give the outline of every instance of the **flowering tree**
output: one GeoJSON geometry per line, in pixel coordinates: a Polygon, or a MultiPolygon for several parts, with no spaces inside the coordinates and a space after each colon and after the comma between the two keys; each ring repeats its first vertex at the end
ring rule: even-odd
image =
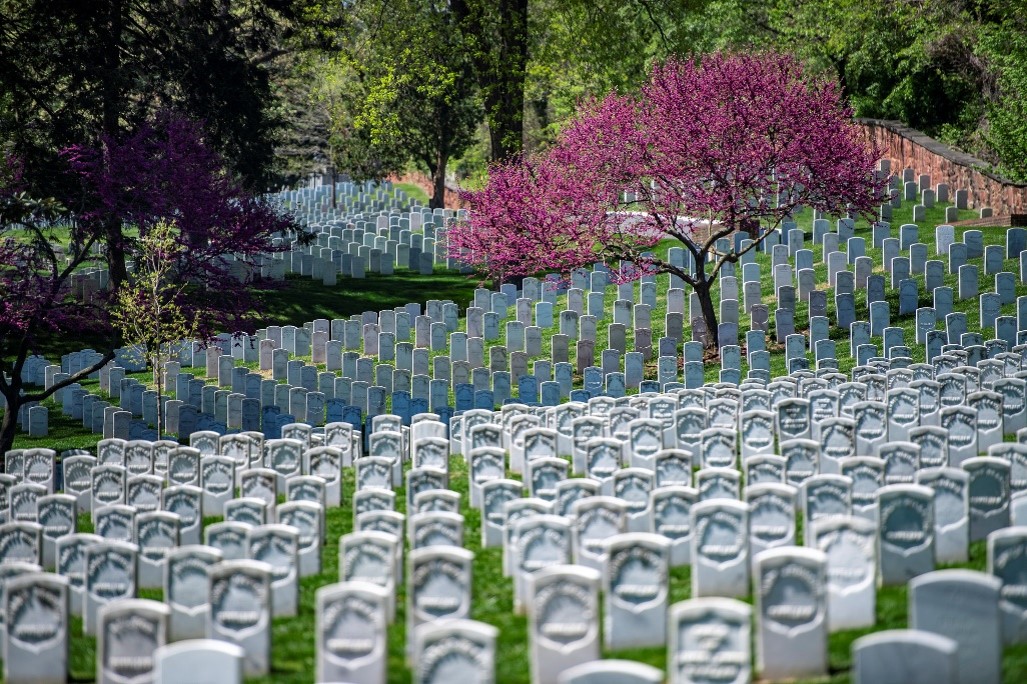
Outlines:
{"type": "Polygon", "coordinates": [[[508,162],[495,164],[490,168],[489,181],[482,190],[464,193],[474,208],[469,222],[450,229],[448,245],[451,255],[474,265],[481,274],[500,282],[510,277],[549,271],[566,272],[578,266],[586,258],[594,241],[594,225],[603,218],[605,212],[588,193],[574,192],[571,185],[579,179],[566,173],[551,155],[517,156],[508,162]]]}
{"type": "Polygon", "coordinates": [[[239,330],[247,313],[253,310],[252,281],[256,256],[273,250],[272,237],[293,225],[266,203],[244,192],[225,172],[221,158],[204,144],[201,128],[196,123],[169,115],[122,138],[105,138],[96,148],[76,147],[63,151],[70,170],[79,180],[77,192],[59,204],[55,201],[35,202],[22,193],[16,165],[9,163],[0,180],[0,391],[7,403],[0,431],[0,453],[12,447],[19,408],[28,402],[41,401],[92,373],[111,360],[123,338],[111,315],[122,289],[129,284],[129,265],[134,259],[145,272],[146,235],[167,220],[177,225],[174,269],[165,273],[167,283],[177,285],[175,301],[185,319],[195,323],[195,334],[205,338],[220,330],[239,330]],[[27,356],[56,335],[73,339],[85,332],[99,333],[107,341],[98,362],[45,389],[27,389],[21,377],[27,356]],[[108,288],[90,298],[72,297],[72,276],[91,262],[108,268],[108,288]],[[67,239],[67,250],[58,249],[54,243],[67,239]]]}
{"type": "Polygon", "coordinates": [[[81,178],[83,191],[76,214],[78,222],[84,224],[86,232],[102,235],[112,281],[119,285],[125,279],[127,259],[131,259],[134,243],[122,228],[136,226],[141,234],[164,219],[173,220],[178,228],[178,238],[185,246],[177,265],[177,279],[203,285],[190,290],[190,298],[182,303],[184,313],[191,317],[202,310],[199,332],[203,337],[224,329],[239,330],[245,313],[253,309],[252,289],[247,278],[240,279],[232,267],[233,260],[252,266],[255,256],[271,251],[271,236],[292,226],[291,221],[261,199],[245,192],[235,179],[226,173],[223,158],[205,143],[203,129],[193,120],[167,113],[154,122],[145,124],[132,134],[121,138],[103,137],[100,147],[75,146],[63,151],[72,171],[81,178]]]}
{"type": "MultiPolygon", "coordinates": [[[[85,302],[76,302],[69,296],[71,275],[88,261],[92,247],[97,243],[97,236],[83,234],[73,229],[70,242],[64,252],[56,246],[59,220],[66,215],[66,209],[53,198],[38,200],[32,198],[23,190],[20,164],[15,159],[5,158],[0,165],[0,393],[5,398],[6,407],[0,427],[0,453],[10,449],[17,428],[19,408],[25,403],[45,399],[42,393],[24,393],[21,375],[26,359],[39,338],[68,331],[87,331],[103,319],[102,311],[85,302]]],[[[76,373],[75,381],[87,374],[76,373]]]]}
{"type": "Polygon", "coordinates": [[[492,167],[486,188],[468,195],[472,210],[469,219],[447,235],[453,255],[489,275],[507,277],[555,270],[565,272],[601,261],[615,267],[625,261],[631,268],[614,268],[614,280],[626,281],[644,273],[672,273],[684,281],[697,293],[711,346],[717,344],[717,318],[711,292],[721,268],[759,245],[798,210],[807,207],[835,215],[853,212],[869,217],[880,198],[884,182],[873,173],[878,155],[854,124],[835,83],[811,75],[801,63],[786,55],[764,54],[714,54],[688,61],[673,59],[655,67],[643,88],[634,96],[611,95],[585,104],[546,153],[492,167]],[[654,255],[649,251],[665,238],[676,239],[690,255],[692,264],[683,266],[654,255]],[[726,249],[718,242],[741,230],[751,241],[738,250],[731,238],[726,249]]]}

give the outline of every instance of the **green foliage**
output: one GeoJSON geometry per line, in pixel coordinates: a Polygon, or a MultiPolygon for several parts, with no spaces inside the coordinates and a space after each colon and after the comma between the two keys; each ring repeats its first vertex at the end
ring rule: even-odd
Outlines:
{"type": "Polygon", "coordinates": [[[402,170],[409,160],[433,176],[436,190],[431,206],[441,206],[443,185],[449,161],[460,156],[470,146],[481,112],[460,26],[452,10],[430,0],[359,0],[348,7],[349,22],[341,49],[314,70],[318,78],[317,96],[328,106],[331,117],[333,163],[357,179],[377,178],[402,170]]]}
{"type": "Polygon", "coordinates": [[[1027,182],[1027,2],[1018,0],[1007,5],[1001,20],[985,35],[981,48],[998,68],[997,95],[987,106],[988,128],[984,134],[987,142],[994,151],[997,158],[999,171],[1016,181],[1027,182]]]}
{"type": "Polygon", "coordinates": [[[71,145],[95,143],[102,134],[117,135],[150,118],[157,109],[175,108],[205,122],[209,140],[251,188],[267,189],[277,131],[283,126],[269,67],[298,47],[303,34],[297,24],[319,0],[259,0],[251,2],[128,0],[101,2],[69,2],[65,0],[0,0],[0,146],[8,146],[27,162],[28,177],[37,196],[64,195],[51,187],[58,177],[56,152],[71,145]]]}
{"type": "MultiPolygon", "coordinates": [[[[486,143],[467,151],[458,175],[473,176],[480,172],[482,156],[500,160],[524,146],[530,150],[549,144],[581,99],[638,87],[654,62],[675,54],[684,56],[724,49],[769,48],[791,52],[839,81],[857,116],[896,119],[996,164],[1000,171],[1017,178],[1027,177],[1027,67],[1027,7],[1023,1],[987,0],[973,3],[866,0],[653,0],[627,3],[610,0],[502,0],[457,0],[447,5],[452,26],[446,59],[424,70],[436,34],[419,28],[426,0],[387,3],[383,0],[359,0],[351,4],[354,30],[340,41],[345,47],[370,30],[376,39],[378,74],[352,69],[371,62],[356,56],[344,81],[359,105],[347,104],[335,131],[337,148],[358,157],[373,145],[378,158],[391,162],[368,168],[399,169],[407,159],[426,165],[399,142],[411,134],[401,92],[417,84],[421,98],[453,83],[452,60],[459,56],[470,73],[482,107],[477,113],[486,143]],[[375,12],[395,18],[387,31],[375,31],[366,18],[375,12]],[[394,35],[404,38],[394,43],[379,39],[394,35]]],[[[423,105],[418,113],[422,121],[429,118],[423,105]]]]}
{"type": "Polygon", "coordinates": [[[601,95],[611,90],[623,93],[636,88],[644,81],[652,64],[673,54],[684,55],[697,51],[696,39],[701,32],[695,29],[695,17],[714,4],[707,0],[655,0],[648,2],[625,3],[614,0],[545,0],[532,7],[529,23],[531,51],[527,69],[526,97],[529,121],[534,125],[527,135],[530,145],[550,142],[563,121],[571,116],[582,99],[592,95],[601,95]]]}
{"type": "Polygon", "coordinates": [[[846,93],[856,116],[897,119],[932,136],[995,163],[1009,175],[1023,174],[1027,129],[1023,126],[1027,88],[1027,76],[1023,66],[1027,51],[1024,1],[986,0],[970,3],[936,1],[895,3],[891,0],[775,0],[757,4],[743,0],[715,0],[683,19],[695,41],[692,49],[702,52],[724,47],[739,48],[771,46],[792,52],[836,78],[846,93]]]}
{"type": "Polygon", "coordinates": [[[186,288],[186,283],[176,282],[175,273],[178,260],[187,247],[179,241],[174,221],[160,220],[137,240],[138,249],[133,276],[117,291],[116,302],[110,311],[112,322],[127,343],[137,345],[142,351],[148,366],[154,370],[158,397],[158,435],[163,424],[161,399],[164,393],[162,368],[165,362],[171,360],[171,342],[196,337],[199,311],[194,310],[187,312],[179,301],[186,288]]]}

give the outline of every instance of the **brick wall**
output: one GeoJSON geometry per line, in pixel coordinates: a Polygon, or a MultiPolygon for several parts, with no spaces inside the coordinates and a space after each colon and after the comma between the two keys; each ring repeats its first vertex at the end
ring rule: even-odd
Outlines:
{"type": "Polygon", "coordinates": [[[900,122],[874,119],[857,119],[872,139],[882,149],[884,158],[890,159],[892,173],[900,173],[906,168],[912,168],[915,174],[930,174],[932,187],[942,182],[947,183],[950,189],[950,202],[956,189],[967,189],[969,194],[969,208],[991,207],[995,215],[1022,214],[1027,213],[1027,184],[1016,183],[984,170],[988,165],[979,159],[953,149],[900,122]]]}
{"type": "MultiPolygon", "coordinates": [[[[403,174],[389,177],[389,181],[415,184],[422,189],[430,198],[434,192],[431,177],[424,173],[420,172],[407,172],[403,174]]],[[[457,209],[464,208],[468,205],[459,197],[459,192],[457,188],[451,186],[447,183],[444,200],[444,207],[450,209],[457,209]]]]}

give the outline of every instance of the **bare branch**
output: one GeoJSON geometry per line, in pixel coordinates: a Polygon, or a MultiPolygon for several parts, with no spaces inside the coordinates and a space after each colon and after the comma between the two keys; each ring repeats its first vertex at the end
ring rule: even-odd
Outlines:
{"type": "Polygon", "coordinates": [[[110,350],[102,356],[100,360],[88,367],[84,368],[65,379],[55,383],[48,388],[41,392],[27,394],[23,396],[23,401],[42,401],[51,396],[57,391],[77,382],[100,370],[102,367],[115,358],[115,354],[114,350],[110,350]]]}

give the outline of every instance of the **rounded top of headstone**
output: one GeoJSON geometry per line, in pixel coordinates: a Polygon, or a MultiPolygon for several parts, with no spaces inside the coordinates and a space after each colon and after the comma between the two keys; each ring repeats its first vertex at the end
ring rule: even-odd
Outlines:
{"type": "Polygon", "coordinates": [[[604,659],[580,664],[567,669],[560,673],[557,680],[557,684],[658,684],[664,681],[663,672],[659,669],[639,662],[627,660],[604,659]]]}
{"type": "Polygon", "coordinates": [[[983,572],[960,568],[949,569],[938,570],[923,574],[911,579],[908,584],[910,595],[917,589],[946,584],[960,584],[975,585],[992,590],[997,594],[1001,589],[1003,580],[983,572]]]}

